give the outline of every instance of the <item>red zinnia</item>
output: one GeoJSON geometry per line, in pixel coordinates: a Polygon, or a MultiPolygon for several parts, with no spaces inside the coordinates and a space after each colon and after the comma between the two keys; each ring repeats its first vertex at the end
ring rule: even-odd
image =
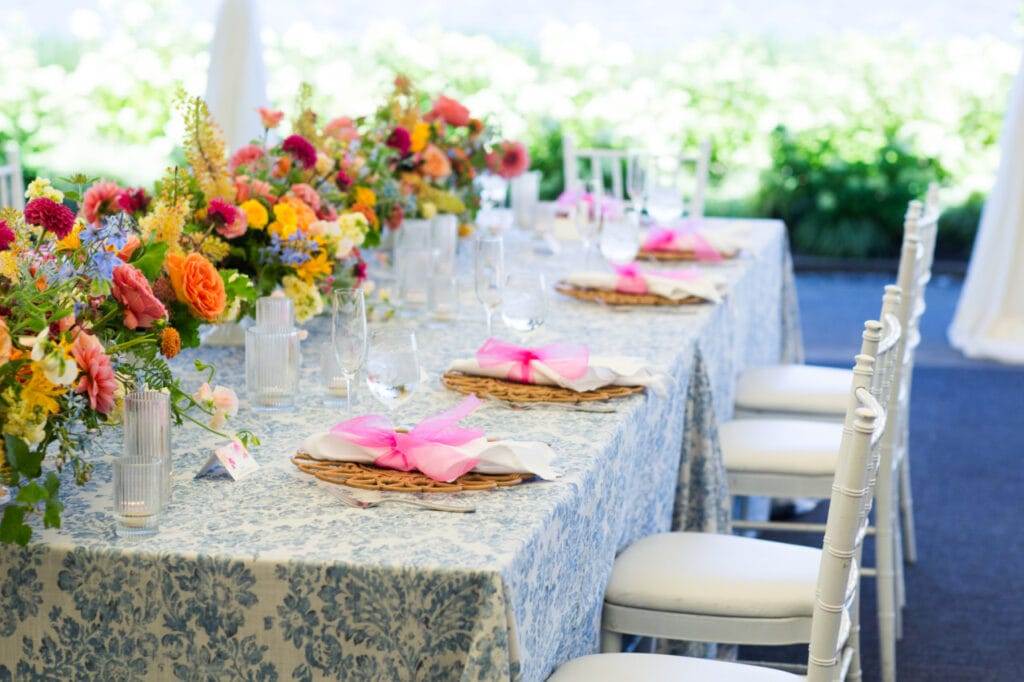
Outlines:
{"type": "Polygon", "coordinates": [[[13,231],[5,221],[0,220],[0,251],[6,251],[15,240],[16,237],[13,231]]]}
{"type": "Polygon", "coordinates": [[[351,177],[343,170],[339,170],[335,177],[335,183],[339,190],[346,191],[350,188],[352,181],[351,177]]]}
{"type": "Polygon", "coordinates": [[[512,141],[504,141],[492,152],[487,156],[487,164],[490,170],[504,178],[509,179],[516,177],[525,172],[529,165],[529,155],[523,143],[512,141]]]}
{"type": "Polygon", "coordinates": [[[408,154],[411,146],[411,137],[409,131],[405,128],[397,125],[386,140],[387,146],[397,150],[403,158],[408,154]]]}
{"type": "Polygon", "coordinates": [[[30,201],[24,210],[24,218],[28,224],[40,226],[57,236],[58,239],[62,239],[68,235],[74,227],[75,217],[74,213],[65,206],[45,197],[38,197],[30,201]]]}
{"type": "Polygon", "coordinates": [[[213,198],[207,206],[207,217],[216,227],[217,232],[226,238],[233,239],[245,233],[247,229],[247,220],[245,214],[235,206],[219,198],[213,198]]]}
{"type": "Polygon", "coordinates": [[[312,168],[316,165],[317,157],[316,149],[310,142],[300,135],[293,134],[286,138],[282,145],[282,150],[290,154],[306,169],[312,168]]]}
{"type": "Polygon", "coordinates": [[[144,188],[138,188],[123,188],[118,195],[118,204],[123,211],[133,214],[143,212],[149,207],[150,199],[144,188]]]}

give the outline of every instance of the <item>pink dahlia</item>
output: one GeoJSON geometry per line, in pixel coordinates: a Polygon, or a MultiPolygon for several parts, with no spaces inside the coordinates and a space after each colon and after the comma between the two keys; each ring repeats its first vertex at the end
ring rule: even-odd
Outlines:
{"type": "Polygon", "coordinates": [[[323,204],[317,212],[318,219],[322,220],[333,221],[337,219],[338,215],[337,210],[329,204],[323,204]]]}
{"type": "Polygon", "coordinates": [[[82,209],[87,222],[91,224],[98,224],[101,218],[107,215],[115,213],[121,210],[119,203],[119,196],[122,190],[115,182],[104,181],[91,186],[85,193],[82,204],[82,209]]]}
{"type": "Polygon", "coordinates": [[[516,177],[524,173],[529,165],[529,156],[525,147],[522,143],[514,141],[504,141],[498,145],[496,149],[487,155],[487,164],[490,170],[504,178],[508,179],[516,177]]]}
{"type": "Polygon", "coordinates": [[[125,188],[120,191],[117,198],[118,206],[124,211],[128,213],[135,214],[143,212],[147,209],[150,203],[150,198],[147,194],[144,188],[125,188]]]}
{"type": "Polygon", "coordinates": [[[235,238],[245,234],[247,227],[247,219],[245,213],[233,205],[219,198],[214,198],[207,204],[207,217],[215,226],[217,232],[227,239],[235,238]]]}
{"type": "Polygon", "coordinates": [[[114,407],[117,384],[110,360],[99,340],[91,334],[80,332],[72,345],[72,354],[83,373],[76,392],[88,394],[91,407],[102,414],[109,414],[114,407]]]}
{"type": "Polygon", "coordinates": [[[4,251],[9,249],[11,244],[15,241],[16,237],[13,231],[9,226],[6,221],[0,220],[0,251],[4,251]]]}
{"type": "Polygon", "coordinates": [[[166,308],[157,298],[144,274],[136,267],[128,264],[124,264],[114,268],[112,284],[112,292],[115,299],[124,306],[124,325],[131,330],[142,328],[146,329],[151,328],[154,322],[167,318],[166,308]]]}
{"type": "Polygon", "coordinates": [[[263,149],[259,146],[250,144],[239,148],[232,156],[229,163],[230,170],[233,174],[240,166],[246,166],[264,157],[265,153],[263,149]]]}
{"type": "Polygon", "coordinates": [[[359,134],[351,118],[347,117],[338,117],[328,122],[323,129],[325,134],[341,141],[351,141],[357,139],[359,134]]]}
{"type": "Polygon", "coordinates": [[[63,239],[72,231],[75,221],[75,215],[69,208],[50,199],[43,197],[39,197],[29,201],[24,210],[24,218],[28,224],[40,226],[52,233],[59,239],[63,239]]]}
{"type": "Polygon", "coordinates": [[[408,130],[400,125],[394,128],[386,141],[386,145],[398,151],[402,157],[408,155],[411,145],[411,136],[408,130]]]}
{"type": "Polygon", "coordinates": [[[316,149],[310,142],[300,135],[294,134],[287,137],[282,144],[282,150],[288,153],[293,157],[306,169],[312,168],[316,165],[317,157],[316,149]]]}
{"type": "Polygon", "coordinates": [[[465,126],[469,124],[470,118],[469,109],[454,99],[440,95],[435,102],[431,111],[428,116],[431,120],[439,118],[449,125],[456,126],[465,126]]]}
{"type": "Polygon", "coordinates": [[[291,193],[309,206],[315,211],[319,211],[321,204],[321,200],[315,189],[306,183],[297,183],[291,186],[291,193]]]}
{"type": "Polygon", "coordinates": [[[335,177],[335,183],[339,190],[346,191],[351,187],[353,180],[344,170],[339,170],[335,177]]]}

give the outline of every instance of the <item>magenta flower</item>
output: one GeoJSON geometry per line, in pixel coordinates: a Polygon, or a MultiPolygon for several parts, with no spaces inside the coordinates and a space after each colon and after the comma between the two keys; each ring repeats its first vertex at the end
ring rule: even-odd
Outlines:
{"type": "Polygon", "coordinates": [[[411,145],[411,137],[409,131],[405,128],[401,126],[396,126],[385,142],[387,146],[397,150],[402,157],[406,156],[409,152],[411,145]]]}
{"type": "Polygon", "coordinates": [[[14,242],[16,237],[13,231],[5,221],[0,220],[0,251],[4,251],[9,249],[10,245],[14,242]]]}
{"type": "Polygon", "coordinates": [[[317,157],[317,153],[315,148],[310,142],[300,135],[293,134],[287,137],[282,144],[282,150],[288,153],[292,156],[306,169],[312,168],[316,165],[317,157]]]}
{"type": "Polygon", "coordinates": [[[24,218],[28,224],[40,226],[44,229],[56,235],[58,239],[62,239],[68,235],[74,227],[75,217],[74,213],[65,206],[45,197],[38,197],[30,201],[24,210],[24,218]]]}

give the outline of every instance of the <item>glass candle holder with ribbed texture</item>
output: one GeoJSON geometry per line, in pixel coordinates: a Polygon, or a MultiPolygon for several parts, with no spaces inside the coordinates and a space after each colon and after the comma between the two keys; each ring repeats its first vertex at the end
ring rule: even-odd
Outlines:
{"type": "Polygon", "coordinates": [[[125,396],[123,427],[123,452],[113,463],[114,512],[117,534],[122,537],[134,537],[150,535],[157,532],[163,509],[170,499],[172,466],[170,398],[168,394],[151,390],[139,390],[125,396]]]}
{"type": "Polygon", "coordinates": [[[294,406],[299,384],[301,358],[300,353],[300,332],[293,327],[265,327],[257,325],[247,330],[246,341],[246,379],[247,395],[252,408],[258,410],[273,410],[288,409],[294,406]]]}

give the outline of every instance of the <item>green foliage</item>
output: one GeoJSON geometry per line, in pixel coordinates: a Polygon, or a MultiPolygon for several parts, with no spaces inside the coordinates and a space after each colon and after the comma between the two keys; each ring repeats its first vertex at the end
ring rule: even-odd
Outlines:
{"type": "Polygon", "coordinates": [[[4,435],[4,454],[11,471],[5,483],[16,485],[22,478],[27,481],[18,488],[14,500],[5,508],[0,524],[0,543],[13,543],[25,546],[33,534],[31,528],[25,521],[26,517],[43,505],[43,522],[45,527],[60,527],[60,515],[63,507],[59,500],[60,480],[55,472],[49,471],[41,485],[38,481],[42,473],[41,466],[45,453],[45,448],[31,449],[22,439],[9,435],[4,435]]]}
{"type": "Polygon", "coordinates": [[[152,242],[142,246],[134,253],[130,263],[136,267],[151,281],[156,279],[160,274],[168,248],[168,244],[163,242],[152,242]]]}
{"type": "Polygon", "coordinates": [[[772,132],[771,147],[772,165],[762,175],[757,201],[759,213],[785,221],[790,231],[794,251],[798,253],[844,257],[891,257],[898,253],[902,232],[903,215],[909,200],[923,196],[929,183],[945,179],[947,174],[937,160],[920,156],[892,131],[887,132],[880,147],[852,150],[835,130],[823,129],[792,133],[783,126],[772,132]]]}

